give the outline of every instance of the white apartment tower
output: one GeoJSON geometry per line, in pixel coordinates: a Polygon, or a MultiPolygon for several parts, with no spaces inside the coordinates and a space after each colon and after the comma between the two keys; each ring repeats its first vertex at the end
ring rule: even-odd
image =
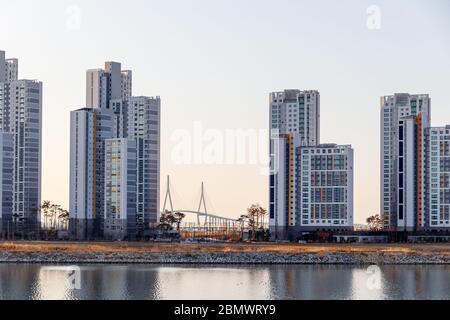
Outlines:
{"type": "Polygon", "coordinates": [[[298,205],[297,216],[298,224],[302,230],[310,230],[337,231],[345,229],[351,230],[353,226],[353,169],[354,171],[353,150],[350,145],[340,146],[333,144],[324,144],[315,147],[305,146],[297,149],[298,183],[298,205]]]}
{"type": "Polygon", "coordinates": [[[38,231],[40,218],[39,211],[41,200],[41,160],[42,138],[42,82],[27,80],[18,80],[18,59],[5,59],[5,53],[0,50],[0,132],[13,134],[13,159],[12,178],[13,185],[12,222],[14,226],[14,232],[22,232],[25,236],[38,231]]]}
{"type": "Polygon", "coordinates": [[[269,222],[272,238],[281,239],[298,237],[304,231],[317,231],[322,230],[333,231],[351,228],[353,224],[353,151],[350,146],[320,145],[320,95],[318,91],[284,90],[286,91],[270,93],[270,117],[271,133],[270,149],[271,167],[269,201],[269,222]],[[323,180],[326,184],[320,185],[320,190],[324,192],[329,192],[331,199],[317,199],[313,197],[315,190],[319,187],[314,184],[316,180],[310,180],[319,172],[332,180],[323,180]],[[315,170],[316,158],[329,157],[334,166],[315,170]],[[334,175],[343,175],[346,179],[337,181],[333,180],[334,175]],[[342,157],[342,168],[337,166],[342,157]],[[326,155],[320,154],[327,151],[326,155]]]}
{"type": "MultiPolygon", "coordinates": [[[[130,177],[123,177],[128,182],[133,181],[135,185],[134,213],[128,206],[126,215],[121,211],[120,217],[127,225],[126,229],[122,226],[120,230],[126,233],[126,238],[131,240],[147,236],[151,224],[158,222],[159,216],[159,183],[160,161],[160,97],[132,97],[132,72],[128,70],[123,71],[119,62],[105,62],[105,69],[87,70],[86,99],[87,108],[73,112],[73,118],[71,124],[71,188],[85,188],[89,194],[97,195],[95,216],[90,215],[91,210],[88,205],[76,216],[76,210],[71,209],[71,215],[72,227],[87,224],[81,219],[93,219],[93,223],[86,223],[93,226],[94,234],[99,237],[118,238],[125,238],[125,234],[118,232],[117,203],[111,197],[129,197],[129,192],[112,192],[110,186],[112,182],[110,163],[117,164],[113,156],[112,144],[126,145],[135,152],[134,159],[130,153],[126,158],[131,162],[136,161],[136,172],[129,171],[130,177]],[[77,114],[83,123],[89,123],[88,130],[77,129],[77,114]],[[95,145],[86,149],[77,146],[95,140],[95,145]],[[88,189],[90,178],[95,177],[95,189],[88,189]],[[86,122],[83,117],[93,118],[94,120],[86,122]],[[93,167],[86,173],[83,168],[93,167]],[[107,194],[98,190],[109,190],[107,194]],[[77,165],[84,162],[82,166],[77,165]]],[[[71,193],[71,208],[78,206],[78,201],[84,201],[83,190],[77,198],[71,193]]],[[[93,234],[88,231],[83,233],[71,232],[76,237],[93,234]]],[[[120,170],[121,174],[126,174],[127,170],[120,170]]],[[[130,187],[125,190],[134,190],[130,187]]]]}
{"type": "Polygon", "coordinates": [[[118,122],[117,128],[118,128],[117,136],[129,139],[136,140],[137,164],[137,172],[136,176],[137,186],[136,212],[137,230],[138,236],[146,231],[149,225],[157,223],[159,219],[160,179],[160,130],[161,102],[159,97],[131,97],[125,100],[111,102],[112,108],[116,114],[118,122]]]}
{"type": "Polygon", "coordinates": [[[298,133],[300,137],[302,145],[318,145],[320,142],[320,93],[317,91],[286,90],[281,92],[275,92],[270,94],[270,116],[271,132],[276,131],[280,134],[298,133]]]}
{"type": "Polygon", "coordinates": [[[415,95],[407,94],[397,94],[390,96],[381,97],[381,208],[385,229],[393,231],[414,231],[423,226],[426,212],[424,205],[426,193],[426,174],[425,133],[430,126],[430,111],[431,101],[428,95],[424,94],[415,95]]]}
{"type": "Polygon", "coordinates": [[[433,127],[428,129],[426,133],[426,173],[427,179],[425,204],[424,206],[426,214],[424,216],[424,228],[428,230],[437,230],[435,229],[450,231],[450,125],[443,127],[433,127]]]}
{"type": "Polygon", "coordinates": [[[71,123],[70,128],[70,220],[69,224],[71,237],[80,240],[93,240],[103,238],[103,228],[105,201],[104,186],[105,182],[104,178],[105,164],[105,140],[115,138],[115,117],[112,111],[108,110],[87,108],[72,111],[70,118],[71,123]]]}
{"type": "Polygon", "coordinates": [[[128,70],[122,71],[121,68],[121,64],[116,62],[105,62],[105,69],[92,69],[87,71],[86,76],[86,107],[91,108],[109,109],[111,100],[122,99],[126,99],[132,95],[132,72],[128,70]]]}
{"type": "Polygon", "coordinates": [[[296,199],[296,171],[295,158],[296,148],[302,145],[317,145],[320,141],[320,92],[312,90],[286,90],[271,93],[269,97],[270,109],[270,151],[271,167],[269,195],[269,223],[273,232],[274,231],[281,237],[285,237],[287,227],[294,227],[296,223],[297,200],[296,199]]]}

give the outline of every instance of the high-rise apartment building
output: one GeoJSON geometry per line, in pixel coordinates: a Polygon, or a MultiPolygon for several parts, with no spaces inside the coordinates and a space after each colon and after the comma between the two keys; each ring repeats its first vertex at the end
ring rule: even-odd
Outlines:
{"type": "MultiPolygon", "coordinates": [[[[106,185],[111,185],[111,167],[108,167],[113,159],[108,157],[112,151],[105,148],[106,142],[119,141],[123,145],[127,144],[131,146],[134,142],[136,169],[134,174],[130,171],[130,177],[124,178],[128,182],[135,181],[135,200],[127,199],[128,203],[134,203],[135,208],[133,214],[127,209],[126,221],[127,227],[119,229],[126,233],[127,239],[133,239],[145,236],[151,224],[158,222],[159,212],[160,131],[160,99],[148,97],[132,97],[132,71],[121,71],[121,63],[107,62],[104,70],[88,70],[87,75],[87,108],[81,112],[93,114],[96,121],[92,122],[89,128],[95,131],[91,137],[96,137],[95,144],[95,159],[77,145],[81,142],[86,141],[87,132],[82,127],[78,133],[76,128],[77,124],[73,119],[71,125],[72,138],[71,143],[71,185],[74,189],[89,185],[89,176],[95,176],[97,194],[95,224],[99,235],[111,238],[124,236],[117,230],[119,223],[116,216],[117,204],[112,205],[112,195],[97,190],[106,190],[106,185]],[[77,163],[85,162],[84,167],[92,166],[96,168],[87,173],[84,172],[83,166],[78,168],[77,163]],[[99,115],[103,116],[103,122],[99,123],[99,115]]],[[[77,226],[86,214],[75,215],[76,210],[71,209],[72,226],[77,226]]],[[[84,198],[83,193],[77,198],[71,191],[71,208],[84,198]]],[[[128,197],[127,193],[119,191],[114,196],[128,197]]],[[[84,211],[88,214],[92,210],[87,207],[84,211]]],[[[120,214],[122,220],[126,215],[120,214]]],[[[131,161],[132,157],[126,158],[131,161]]]]}
{"type": "Polygon", "coordinates": [[[103,238],[103,224],[105,201],[104,186],[105,182],[104,178],[105,164],[105,140],[115,138],[115,117],[112,111],[105,109],[100,109],[84,108],[71,112],[70,156],[70,232],[72,237],[81,240],[89,240],[103,238]]]}
{"type": "Polygon", "coordinates": [[[5,53],[4,51],[0,51],[0,83],[3,82],[8,82],[17,81],[18,79],[18,59],[13,58],[11,59],[6,59],[5,57],[5,53]]]}
{"type": "Polygon", "coordinates": [[[351,229],[353,226],[353,150],[351,146],[340,146],[333,144],[324,144],[315,147],[305,146],[297,149],[298,183],[297,193],[298,193],[297,215],[296,219],[302,230],[315,230],[319,229],[330,230],[336,230],[351,229]]]}
{"type": "Polygon", "coordinates": [[[13,179],[14,157],[14,138],[13,134],[0,132],[0,153],[1,151],[0,160],[0,234],[12,229],[13,199],[13,179]]]}
{"type": "Polygon", "coordinates": [[[2,83],[6,81],[6,65],[5,52],[0,50],[0,83],[2,83]]]}
{"type": "Polygon", "coordinates": [[[294,227],[296,223],[296,207],[297,203],[295,190],[296,188],[296,171],[295,158],[296,148],[302,145],[317,145],[320,141],[320,92],[312,90],[283,90],[285,91],[271,93],[269,98],[270,102],[270,133],[271,137],[270,144],[271,173],[270,178],[269,196],[270,200],[269,205],[269,212],[272,229],[278,231],[276,232],[285,235],[286,226],[294,227]]]}
{"type": "Polygon", "coordinates": [[[122,99],[126,99],[132,95],[132,71],[121,71],[121,64],[116,62],[105,62],[105,69],[92,69],[87,71],[86,82],[86,107],[91,108],[109,109],[111,100],[122,99]]]}
{"type": "Polygon", "coordinates": [[[12,172],[13,176],[13,202],[12,206],[14,230],[25,234],[38,231],[40,218],[39,211],[41,200],[41,160],[42,138],[42,82],[27,80],[17,80],[18,59],[5,59],[5,53],[0,50],[0,97],[0,132],[13,134],[13,152],[14,156],[12,172]]]}
{"type": "Polygon", "coordinates": [[[317,91],[286,90],[281,92],[275,92],[270,94],[270,117],[271,131],[278,131],[279,134],[298,133],[300,137],[302,145],[318,145],[320,142],[320,93],[317,91]]]}
{"type": "Polygon", "coordinates": [[[150,97],[131,97],[125,100],[111,102],[111,107],[114,111],[117,117],[117,136],[129,139],[136,140],[137,164],[137,172],[136,176],[137,186],[137,196],[136,200],[137,208],[136,216],[137,222],[137,233],[141,234],[148,229],[149,224],[153,224],[158,222],[159,212],[159,207],[160,159],[160,128],[161,102],[159,97],[154,98],[150,97]]]}
{"type": "Polygon", "coordinates": [[[431,101],[428,95],[394,94],[396,95],[381,97],[381,208],[385,229],[393,231],[413,231],[423,226],[424,218],[426,213],[424,207],[426,180],[425,132],[430,126],[430,114],[431,101]]]}
{"type": "Polygon", "coordinates": [[[443,127],[435,127],[429,128],[426,132],[426,185],[426,194],[424,207],[425,211],[423,219],[423,227],[427,230],[435,230],[437,229],[450,231],[450,125],[443,127]]]}
{"type": "Polygon", "coordinates": [[[353,224],[353,151],[350,146],[320,145],[320,95],[318,91],[287,90],[270,94],[270,117],[271,133],[270,150],[271,168],[269,194],[269,223],[272,237],[276,239],[282,239],[299,237],[304,232],[324,230],[329,231],[339,231],[351,228],[353,224]],[[326,166],[322,168],[322,159],[326,166]],[[337,176],[343,178],[337,181],[337,176]]]}
{"type": "Polygon", "coordinates": [[[121,86],[122,100],[124,100],[132,96],[132,71],[128,70],[125,70],[121,71],[121,86]]]}
{"type": "Polygon", "coordinates": [[[10,82],[19,80],[18,79],[18,59],[12,58],[14,59],[6,59],[5,62],[5,82],[10,82]]]}
{"type": "Polygon", "coordinates": [[[297,182],[297,169],[296,152],[297,148],[301,146],[299,133],[290,133],[272,137],[274,138],[271,141],[273,151],[272,156],[272,171],[270,176],[269,223],[272,235],[278,239],[282,239],[287,238],[288,228],[293,228],[296,226],[297,196],[296,188],[297,182]]]}
{"type": "Polygon", "coordinates": [[[137,226],[136,223],[136,202],[137,194],[136,189],[137,185],[136,176],[136,141],[129,139],[107,139],[105,147],[105,211],[104,210],[105,220],[104,233],[105,239],[112,240],[136,239],[137,226]]]}

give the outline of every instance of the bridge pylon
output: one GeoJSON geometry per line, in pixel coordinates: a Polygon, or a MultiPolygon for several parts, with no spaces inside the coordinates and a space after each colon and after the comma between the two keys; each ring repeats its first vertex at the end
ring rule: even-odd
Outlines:
{"type": "MultiPolygon", "coordinates": [[[[201,187],[201,193],[200,200],[197,212],[201,212],[201,210],[202,204],[203,204],[205,216],[205,225],[207,224],[208,216],[208,212],[205,199],[204,190],[204,182],[202,182],[201,187]]],[[[197,215],[197,220],[199,226],[200,224],[200,217],[201,216],[197,215]]]]}
{"type": "Polygon", "coordinates": [[[169,199],[170,211],[172,212],[174,211],[170,187],[170,177],[168,174],[167,179],[167,188],[164,203],[163,207],[163,211],[164,213],[167,209],[167,202],[169,199]]]}

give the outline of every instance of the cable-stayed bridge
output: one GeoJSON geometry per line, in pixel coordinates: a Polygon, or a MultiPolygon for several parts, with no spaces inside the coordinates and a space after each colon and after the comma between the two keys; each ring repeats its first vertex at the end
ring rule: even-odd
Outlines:
{"type": "Polygon", "coordinates": [[[196,209],[178,209],[174,204],[172,192],[173,187],[168,176],[167,179],[167,185],[163,208],[163,212],[167,211],[174,212],[179,212],[184,214],[188,217],[193,218],[194,222],[186,222],[182,224],[181,231],[185,237],[209,237],[218,238],[216,237],[226,238],[235,237],[241,234],[243,227],[242,221],[226,217],[212,212],[208,210],[204,183],[202,181],[200,199],[196,209]]]}

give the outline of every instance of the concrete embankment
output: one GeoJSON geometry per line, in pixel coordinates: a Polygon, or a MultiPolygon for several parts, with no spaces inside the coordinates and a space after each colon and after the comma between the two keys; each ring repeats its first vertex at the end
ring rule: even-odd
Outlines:
{"type": "Polygon", "coordinates": [[[354,253],[286,253],[256,252],[177,253],[134,252],[130,253],[120,252],[31,252],[15,252],[1,251],[0,256],[0,263],[30,263],[53,264],[175,264],[216,264],[220,265],[237,264],[247,265],[252,264],[333,264],[364,265],[375,264],[379,265],[400,264],[450,264],[450,254],[444,253],[365,253],[358,252],[354,253]]]}

